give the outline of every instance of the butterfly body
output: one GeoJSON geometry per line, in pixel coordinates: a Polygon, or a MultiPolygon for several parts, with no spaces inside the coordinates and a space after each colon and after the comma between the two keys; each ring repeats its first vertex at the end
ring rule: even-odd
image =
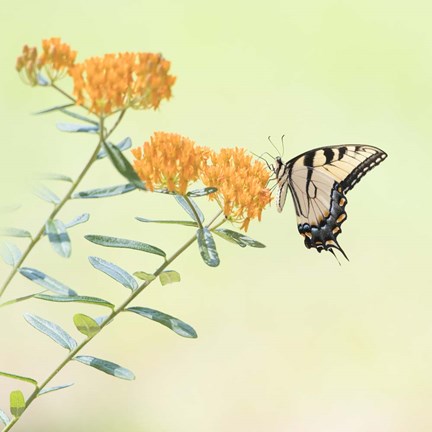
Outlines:
{"type": "Polygon", "coordinates": [[[341,232],[341,226],[347,217],[345,209],[347,203],[346,194],[351,189],[360,181],[363,176],[387,157],[385,152],[375,147],[364,145],[349,144],[336,146],[323,147],[308,151],[299,155],[284,164],[280,157],[276,158],[273,169],[279,188],[276,201],[278,211],[282,211],[289,190],[293,200],[297,218],[299,232],[304,237],[305,247],[314,248],[319,252],[326,250],[334,254],[333,249],[337,249],[348,259],[345,253],[337,241],[337,237],[341,232]]]}

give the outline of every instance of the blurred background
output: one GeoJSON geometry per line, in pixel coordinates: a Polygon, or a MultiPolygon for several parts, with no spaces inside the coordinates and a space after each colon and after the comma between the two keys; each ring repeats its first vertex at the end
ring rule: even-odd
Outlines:
{"type": "MultiPolygon", "coordinates": [[[[120,3],[76,0],[68,3],[42,0],[1,6],[2,67],[0,71],[0,114],[2,123],[0,169],[1,206],[20,204],[20,209],[4,218],[3,223],[36,232],[52,208],[31,195],[32,181],[39,172],[60,172],[75,178],[95,147],[96,137],[60,133],[54,123],[66,120],[58,114],[35,116],[31,113],[64,102],[60,95],[44,88],[31,88],[22,84],[13,66],[24,44],[40,46],[41,39],[57,35],[78,51],[78,60],[108,52],[131,51],[162,52],[172,63],[172,71],[177,77],[173,98],[156,112],[129,112],[113,138],[117,142],[129,135],[138,147],[156,130],[180,133],[211,148],[242,146],[256,153],[276,153],[267,140],[269,134],[277,146],[285,133],[285,159],[319,146],[348,143],[365,143],[383,148],[390,157],[348,194],[348,218],[339,241],[351,260],[339,266],[331,254],[306,249],[296,227],[295,213],[290,201],[279,215],[274,204],[265,212],[262,223],[252,223],[248,234],[267,245],[266,249],[241,248],[218,240],[221,264],[217,269],[204,266],[194,246],[171,266],[182,274],[181,283],[161,287],[157,282],[134,303],[178,316],[198,330],[198,340],[181,338],[158,324],[131,314],[122,316],[82,352],[121,364],[137,374],[135,382],[121,381],[78,363],[69,365],[52,384],[76,383],[73,387],[37,400],[14,430],[68,432],[84,428],[91,431],[194,432],[348,432],[432,431],[432,301],[430,263],[431,230],[429,226],[431,173],[432,57],[431,2],[424,1],[365,0],[361,2],[329,1],[204,2],[194,0],[157,2],[124,0],[120,3]]],[[[87,255],[97,255],[131,271],[153,271],[160,261],[156,257],[131,251],[101,248],[84,240],[84,234],[101,234],[141,240],[173,252],[191,235],[189,228],[137,223],[135,216],[151,218],[185,218],[180,207],[168,196],[133,193],[106,200],[76,200],[67,204],[59,216],[65,222],[86,211],[92,214],[89,222],[70,230],[74,249],[69,261],[57,256],[44,239],[25,263],[54,277],[82,294],[101,296],[119,304],[128,292],[88,264],[87,255]]],[[[29,326],[21,316],[26,311],[57,322],[79,339],[71,318],[77,311],[97,317],[102,309],[83,305],[59,305],[32,300],[0,310],[0,369],[42,379],[65,357],[63,349],[29,326]]],[[[106,159],[98,163],[82,183],[81,190],[123,183],[106,159]]],[[[27,395],[32,390],[27,384],[0,378],[0,408],[8,412],[9,391],[19,388],[27,395]]],[[[32,293],[38,287],[19,275],[11,284],[5,300],[32,293]]],[[[202,197],[199,202],[209,216],[216,210],[202,197]]],[[[0,262],[0,280],[6,278],[10,268],[0,262]]],[[[66,187],[52,183],[48,185],[62,196],[66,187]]],[[[24,249],[26,241],[15,242],[24,249]]]]}

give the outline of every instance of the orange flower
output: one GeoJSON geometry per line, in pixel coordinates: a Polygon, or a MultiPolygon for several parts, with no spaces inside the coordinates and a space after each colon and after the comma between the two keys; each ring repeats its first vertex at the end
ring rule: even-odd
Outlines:
{"type": "Polygon", "coordinates": [[[71,50],[69,45],[61,42],[61,38],[50,38],[42,41],[42,53],[38,56],[36,47],[30,48],[26,45],[23,48],[23,54],[17,60],[16,67],[17,71],[21,74],[25,82],[33,86],[40,84],[40,80],[37,74],[43,69],[51,83],[65,76],[68,70],[73,65],[77,52],[71,50]]]}
{"type": "Polygon", "coordinates": [[[149,190],[153,192],[155,188],[166,188],[171,192],[175,192],[182,195],[186,194],[189,184],[198,180],[201,171],[208,157],[210,152],[207,148],[198,146],[190,139],[177,134],[161,132],[155,132],[149,142],[145,142],[143,146],[132,150],[134,157],[134,168],[149,190]]]}
{"type": "Polygon", "coordinates": [[[107,54],[102,57],[93,57],[73,66],[69,72],[74,81],[74,93],[77,98],[77,103],[86,106],[92,112],[96,114],[109,114],[115,111],[130,107],[136,109],[157,109],[162,99],[169,99],[171,95],[171,88],[175,81],[175,77],[168,74],[170,63],[159,54],[147,53],[120,53],[118,54],[107,54]]]}
{"type": "Polygon", "coordinates": [[[252,156],[245,154],[245,149],[236,148],[232,149],[224,148],[218,153],[212,153],[210,158],[212,165],[205,165],[201,177],[204,184],[209,187],[215,187],[219,190],[208,197],[212,200],[216,200],[222,209],[226,217],[233,222],[241,223],[241,229],[247,230],[251,219],[257,218],[261,221],[261,216],[263,209],[271,202],[271,196],[270,191],[266,186],[269,179],[269,173],[264,165],[258,161],[253,161],[252,156]]]}

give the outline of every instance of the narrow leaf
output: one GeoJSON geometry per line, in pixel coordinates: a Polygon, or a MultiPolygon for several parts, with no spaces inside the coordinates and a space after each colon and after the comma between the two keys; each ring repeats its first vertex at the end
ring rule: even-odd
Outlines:
{"type": "Polygon", "coordinates": [[[219,228],[212,231],[220,237],[226,240],[237,244],[242,247],[248,246],[258,248],[265,248],[265,245],[239,232],[234,231],[227,229],[219,228]]]}
{"type": "Polygon", "coordinates": [[[15,390],[10,393],[10,411],[13,416],[19,418],[24,411],[25,409],[25,400],[23,394],[20,390],[15,390]]]}
{"type": "Polygon", "coordinates": [[[109,319],[109,316],[98,316],[100,317],[95,317],[94,319],[96,323],[100,326],[105,323],[106,320],[109,319]]]}
{"type": "Polygon", "coordinates": [[[53,192],[44,186],[41,185],[34,189],[34,194],[41,199],[45,201],[56,205],[60,203],[61,201],[59,197],[53,192]]]}
{"type": "Polygon", "coordinates": [[[63,347],[71,351],[77,347],[77,342],[65,331],[61,327],[54,323],[32,314],[26,313],[25,312],[24,317],[28,323],[38,330],[46,335],[63,347]]]}
{"type": "Polygon", "coordinates": [[[0,236],[17,237],[27,237],[31,238],[31,233],[28,231],[11,227],[3,227],[5,228],[0,228],[0,236]]]}
{"type": "Polygon", "coordinates": [[[76,292],[63,284],[40,271],[32,268],[24,267],[19,269],[19,272],[25,277],[29,279],[35,283],[57,294],[68,296],[76,296],[77,294],[76,292]]]}
{"type": "Polygon", "coordinates": [[[74,103],[70,103],[64,105],[56,106],[49,108],[35,113],[33,114],[38,115],[50,113],[52,112],[61,110],[66,108],[71,107],[75,105],[74,103]]]}
{"type": "Polygon", "coordinates": [[[33,298],[37,299],[54,302],[65,303],[72,302],[104,306],[112,309],[116,306],[108,301],[97,297],[83,296],[54,296],[43,294],[36,294],[33,298]]]}
{"type": "Polygon", "coordinates": [[[37,387],[38,384],[37,381],[32,378],[9,373],[3,372],[0,371],[0,376],[2,376],[13,379],[21,381],[30,383],[37,387]]]}
{"type": "MultiPolygon", "coordinates": [[[[4,303],[0,304],[0,308],[3,307],[20,302],[33,298],[37,295],[38,295],[38,293],[34,293],[34,294],[29,295],[13,299],[10,300],[4,303]]],[[[41,292],[46,292],[44,291],[43,291],[41,292]]]]}
{"type": "Polygon", "coordinates": [[[205,188],[194,190],[191,191],[186,194],[190,197],[199,197],[206,196],[217,191],[217,188],[213,187],[205,187],[205,188]]]}
{"type": "Polygon", "coordinates": [[[77,133],[81,132],[88,133],[94,133],[98,132],[99,128],[98,126],[94,125],[87,125],[73,124],[60,122],[56,124],[57,129],[58,129],[63,132],[77,133]]]}
{"type": "Polygon", "coordinates": [[[0,422],[3,423],[4,426],[7,426],[10,422],[10,420],[8,416],[1,410],[0,411],[0,422]]]}
{"type": "Polygon", "coordinates": [[[176,282],[180,282],[181,278],[179,273],[175,271],[163,271],[159,276],[160,281],[163,286],[169,284],[176,282]]]}
{"type": "Polygon", "coordinates": [[[192,338],[196,338],[197,334],[193,328],[189,325],[182,321],[174,317],[159,311],[153,309],[142,307],[131,307],[126,309],[126,310],[137,314],[143,317],[150,319],[163,325],[167,327],[179,335],[183,337],[192,338]]]}
{"type": "Polygon", "coordinates": [[[50,387],[46,387],[39,391],[38,396],[39,396],[52,392],[66,388],[67,388],[73,385],[73,383],[68,384],[62,385],[50,387]]]}
{"type": "Polygon", "coordinates": [[[80,332],[88,337],[91,337],[95,335],[99,332],[100,328],[98,324],[95,320],[88,316],[84,314],[75,314],[73,318],[74,323],[76,327],[80,332]]]}
{"type": "Polygon", "coordinates": [[[67,228],[70,228],[76,226],[76,225],[84,223],[88,221],[90,217],[89,213],[83,213],[75,218],[69,222],[65,224],[66,229],[67,228]]]}
{"type": "Polygon", "coordinates": [[[144,243],[137,241],[119,238],[106,236],[96,235],[86,235],[85,238],[89,241],[96,244],[106,247],[125,248],[132,249],[154,254],[161,256],[165,258],[166,257],[166,253],[160,249],[154,246],[144,243]]]}
{"type": "Polygon", "coordinates": [[[170,224],[177,224],[187,226],[198,227],[198,225],[196,222],[190,221],[167,220],[156,220],[148,219],[140,217],[135,217],[135,219],[141,222],[150,223],[170,224]]]}
{"type": "Polygon", "coordinates": [[[129,183],[127,184],[114,186],[103,188],[99,188],[80,192],[73,194],[72,198],[77,199],[85,199],[102,198],[114,196],[124,194],[132,191],[136,189],[135,185],[129,183]]]}
{"type": "Polygon", "coordinates": [[[0,245],[0,255],[5,263],[10,266],[15,267],[18,263],[22,256],[22,254],[18,247],[14,244],[9,242],[3,241],[0,245]]]}
{"type": "Polygon", "coordinates": [[[88,365],[108,374],[122,379],[129,380],[135,380],[135,375],[129,370],[120,366],[120,365],[104,360],[90,356],[77,356],[73,359],[87,365],[88,365]]]}
{"type": "Polygon", "coordinates": [[[145,190],[145,186],[132,166],[122,153],[117,147],[112,144],[108,142],[103,142],[104,148],[107,154],[114,166],[120,174],[124,176],[127,180],[138,188],[145,190]]]}
{"type": "Polygon", "coordinates": [[[200,222],[203,223],[204,221],[204,216],[202,212],[194,201],[190,197],[187,201],[183,196],[179,195],[175,195],[174,197],[176,200],[186,212],[194,221],[198,222],[196,215],[198,216],[200,222]],[[195,211],[195,212],[192,210],[191,205],[192,205],[195,211]]]}
{"type": "Polygon", "coordinates": [[[52,173],[42,173],[38,175],[38,178],[41,180],[46,180],[63,181],[73,183],[73,180],[68,176],[62,174],[52,173]]]}
{"type": "Polygon", "coordinates": [[[92,119],[79,114],[68,110],[64,108],[63,108],[59,110],[70,117],[89,123],[94,125],[98,128],[99,128],[99,124],[97,121],[93,120],[92,119]]]}
{"type": "Polygon", "coordinates": [[[127,288],[134,290],[138,288],[138,285],[135,279],[128,272],[116,265],[101,258],[90,256],[89,260],[93,267],[108,275],[109,276],[127,288]]]}
{"type": "MultiPolygon", "coordinates": [[[[127,137],[119,143],[115,145],[120,151],[123,151],[128,149],[132,146],[132,142],[130,138],[128,137],[127,137]]],[[[101,159],[106,157],[107,155],[107,153],[105,149],[101,149],[97,156],[97,159],[101,159]]]]}
{"type": "Polygon", "coordinates": [[[141,280],[150,281],[154,280],[157,277],[153,274],[147,273],[142,271],[138,271],[133,273],[134,276],[141,280]]]}
{"type": "Polygon", "coordinates": [[[66,227],[62,221],[57,219],[53,220],[48,220],[45,226],[45,231],[54,250],[57,254],[65,258],[69,258],[71,254],[71,244],[69,236],[67,232],[66,227]]]}
{"type": "Polygon", "coordinates": [[[218,266],[220,262],[217,252],[215,243],[211,233],[207,228],[203,228],[197,230],[196,234],[198,242],[200,252],[203,259],[206,264],[212,267],[218,266]]]}

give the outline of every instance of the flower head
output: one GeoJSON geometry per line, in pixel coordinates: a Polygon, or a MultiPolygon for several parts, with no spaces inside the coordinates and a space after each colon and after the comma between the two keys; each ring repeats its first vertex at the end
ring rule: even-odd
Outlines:
{"type": "Polygon", "coordinates": [[[170,63],[159,54],[147,53],[121,53],[117,54],[107,54],[102,57],[93,57],[86,60],[82,63],[76,64],[69,71],[74,81],[74,93],[77,98],[77,103],[86,106],[92,112],[96,114],[109,114],[116,110],[128,108],[141,109],[157,108],[162,99],[169,99],[171,95],[171,88],[175,81],[175,77],[169,74],[170,63]]]}
{"type": "Polygon", "coordinates": [[[43,69],[48,78],[52,83],[65,76],[68,70],[74,63],[77,52],[71,50],[69,45],[62,42],[60,38],[50,38],[42,41],[42,53],[38,55],[36,47],[31,48],[26,45],[23,48],[23,53],[17,60],[16,67],[17,71],[21,74],[25,82],[33,86],[38,85],[40,81],[37,74],[43,69]]]}
{"type": "Polygon", "coordinates": [[[212,153],[210,158],[211,164],[206,164],[202,172],[201,179],[206,186],[211,187],[216,187],[218,191],[208,196],[212,200],[216,200],[222,209],[226,217],[231,221],[241,223],[241,229],[247,230],[251,219],[257,218],[261,221],[261,216],[263,209],[271,202],[271,196],[270,191],[266,186],[269,179],[269,173],[263,164],[258,161],[254,161],[250,155],[245,154],[245,149],[238,148],[232,149],[226,148],[217,153],[212,153]]]}
{"type": "Polygon", "coordinates": [[[175,192],[182,195],[186,194],[188,186],[197,180],[209,156],[210,152],[207,148],[198,146],[190,139],[177,134],[161,132],[157,132],[151,137],[149,142],[145,142],[143,146],[132,150],[134,157],[134,168],[149,190],[153,192],[155,188],[166,188],[171,192],[175,192]]]}

